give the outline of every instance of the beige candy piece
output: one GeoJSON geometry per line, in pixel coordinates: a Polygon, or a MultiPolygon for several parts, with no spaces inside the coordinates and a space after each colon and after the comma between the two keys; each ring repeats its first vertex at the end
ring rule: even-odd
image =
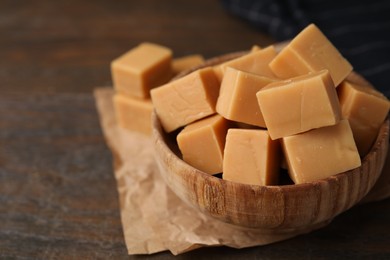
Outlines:
{"type": "Polygon", "coordinates": [[[247,129],[260,129],[262,128],[251,124],[242,123],[242,122],[233,121],[234,128],[247,129]]]}
{"type": "Polygon", "coordinates": [[[354,136],[357,147],[361,156],[365,156],[371,148],[377,136],[380,127],[388,114],[390,106],[390,101],[382,94],[369,85],[360,85],[345,81],[337,88],[343,118],[348,119],[354,136]]]}
{"type": "Polygon", "coordinates": [[[222,172],[223,157],[223,153],[228,125],[228,121],[216,113],[215,115],[195,122],[186,126],[177,136],[178,145],[183,157],[183,160],[192,166],[209,174],[214,174],[222,172]]]}
{"type": "Polygon", "coordinates": [[[251,52],[255,52],[261,50],[262,48],[261,47],[257,45],[253,45],[250,50],[251,52]]]}
{"type": "Polygon", "coordinates": [[[193,72],[181,78],[154,89],[151,92],[151,97],[157,114],[165,131],[170,132],[178,128],[215,113],[215,107],[219,92],[219,83],[214,73],[212,68],[204,68],[193,72]]]}
{"type": "Polygon", "coordinates": [[[272,139],[276,139],[287,136],[307,131],[311,129],[337,124],[341,117],[341,112],[336,90],[330,77],[328,71],[325,70],[317,72],[283,81],[272,83],[262,89],[256,94],[267,128],[272,139]]]}
{"type": "Polygon", "coordinates": [[[297,184],[309,182],[322,179],[359,167],[361,164],[360,157],[354,141],[353,135],[347,119],[343,119],[336,125],[315,129],[301,134],[289,136],[282,139],[282,144],[288,165],[290,177],[297,184]]]}
{"type": "Polygon", "coordinates": [[[220,82],[221,82],[224,74],[227,68],[230,67],[244,71],[264,76],[269,77],[274,77],[275,79],[275,75],[269,67],[269,63],[276,57],[277,53],[273,46],[269,46],[269,47],[255,51],[252,51],[247,54],[232,60],[223,63],[219,65],[214,67],[215,72],[220,82]]]}
{"type": "Polygon", "coordinates": [[[228,67],[223,78],[217,103],[216,109],[218,113],[226,118],[231,120],[262,127],[266,127],[256,96],[256,93],[261,89],[270,83],[274,82],[277,80],[242,71],[229,67],[228,67]]]}
{"type": "Polygon", "coordinates": [[[172,64],[173,73],[176,74],[202,64],[205,62],[204,57],[201,55],[193,54],[195,55],[189,55],[173,59],[172,64]]]}
{"type": "Polygon", "coordinates": [[[313,23],[299,33],[277,56],[269,65],[274,74],[282,79],[286,79],[306,74],[310,72],[319,71],[324,69],[328,70],[335,85],[336,86],[342,82],[352,70],[352,66],[340,53],[321,31],[313,23]]]}
{"type": "Polygon", "coordinates": [[[152,131],[151,126],[151,117],[153,109],[152,103],[150,99],[145,99],[145,100],[132,97],[124,96],[120,94],[115,94],[113,98],[115,113],[117,120],[119,126],[126,129],[144,134],[150,136],[152,131]]]}
{"type": "Polygon", "coordinates": [[[259,185],[277,185],[278,183],[280,166],[280,146],[279,141],[272,141],[269,136],[266,130],[231,129],[229,129],[226,139],[223,164],[223,179],[246,184],[259,185]]]}
{"type": "Polygon", "coordinates": [[[172,56],[172,51],[165,47],[156,44],[148,43],[143,43],[116,59],[111,64],[111,70],[113,79],[113,83],[116,91],[124,95],[133,96],[141,98],[150,98],[149,91],[153,88],[168,82],[173,75],[171,66],[172,56]]]}

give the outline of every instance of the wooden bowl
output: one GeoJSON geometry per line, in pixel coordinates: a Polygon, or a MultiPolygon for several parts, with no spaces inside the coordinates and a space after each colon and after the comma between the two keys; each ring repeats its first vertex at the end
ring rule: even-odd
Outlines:
{"type": "MultiPolygon", "coordinates": [[[[155,113],[152,120],[153,128],[153,136],[156,153],[156,159],[161,173],[168,186],[184,201],[203,212],[222,221],[243,227],[260,229],[271,232],[288,232],[313,228],[330,221],[339,214],[350,208],[361,200],[371,189],[380,175],[386,158],[389,138],[389,119],[385,120],[381,127],[376,141],[368,155],[363,158],[361,167],[322,180],[301,184],[278,186],[262,186],[242,184],[224,180],[205,173],[191,166],[182,160],[177,146],[175,133],[171,134],[165,133],[155,113]]],[[[238,53],[233,55],[231,54],[207,61],[202,67],[217,64],[228,59],[233,58],[243,53],[238,53]]],[[[352,79],[359,81],[364,80],[356,74],[351,74],[352,79]]],[[[190,72],[188,71],[178,77],[190,72]]]]}

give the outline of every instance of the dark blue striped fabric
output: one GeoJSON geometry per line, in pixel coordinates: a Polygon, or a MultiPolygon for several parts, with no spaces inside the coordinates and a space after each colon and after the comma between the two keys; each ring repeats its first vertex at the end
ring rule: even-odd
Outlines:
{"type": "Polygon", "coordinates": [[[248,21],[261,30],[269,33],[278,40],[285,40],[293,38],[297,33],[310,23],[315,23],[348,60],[354,66],[354,70],[366,77],[373,85],[390,98],[390,0],[340,0],[336,1],[324,0],[222,0],[225,7],[234,14],[248,21]]]}

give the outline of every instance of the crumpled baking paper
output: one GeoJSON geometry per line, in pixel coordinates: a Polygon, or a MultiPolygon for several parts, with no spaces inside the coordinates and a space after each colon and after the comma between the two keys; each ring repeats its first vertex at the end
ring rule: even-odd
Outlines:
{"type": "MultiPolygon", "coordinates": [[[[313,229],[286,234],[275,234],[265,233],[260,230],[242,228],[221,222],[198,211],[180,200],[167,186],[160,175],[155,161],[152,140],[146,136],[120,128],[116,122],[112,99],[114,92],[112,88],[97,88],[94,93],[101,124],[107,143],[113,154],[115,176],[119,195],[121,219],[127,248],[129,254],[151,254],[168,250],[175,255],[205,246],[227,246],[235,248],[241,248],[264,245],[290,238],[294,236],[312,231],[313,229]]],[[[379,187],[379,195],[374,195],[368,200],[375,200],[380,197],[382,199],[389,196],[390,174],[387,174],[386,180],[380,182],[383,187],[379,187]]]]}

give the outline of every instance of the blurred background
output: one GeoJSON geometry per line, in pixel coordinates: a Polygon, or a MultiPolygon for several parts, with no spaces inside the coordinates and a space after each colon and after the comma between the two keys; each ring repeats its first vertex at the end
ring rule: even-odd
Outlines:
{"type": "Polygon", "coordinates": [[[340,0],[336,2],[321,0],[289,0],[283,1],[261,0],[219,0],[181,1],[177,0],[165,1],[148,0],[140,1],[112,1],[102,0],[90,1],[86,0],[52,1],[45,0],[33,1],[1,0],[0,17],[0,79],[2,91],[62,92],[90,92],[95,86],[110,85],[109,64],[111,60],[143,41],[151,41],[172,48],[176,57],[199,52],[208,58],[229,52],[248,49],[254,44],[265,46],[276,42],[290,39],[309,23],[315,22],[348,59],[359,73],[363,74],[378,88],[387,94],[390,68],[390,2],[386,0],[340,0]]]}
{"type": "Polygon", "coordinates": [[[256,31],[251,26],[226,12],[219,0],[184,1],[175,0],[167,1],[146,0],[140,1],[75,0],[59,1],[46,0],[30,1],[0,0],[0,79],[2,91],[45,92],[91,92],[94,87],[111,85],[110,69],[109,65],[112,60],[142,42],[147,41],[167,46],[173,50],[175,56],[197,53],[210,57],[234,51],[249,49],[254,44],[267,45],[275,41],[267,34],[256,31]]]}

